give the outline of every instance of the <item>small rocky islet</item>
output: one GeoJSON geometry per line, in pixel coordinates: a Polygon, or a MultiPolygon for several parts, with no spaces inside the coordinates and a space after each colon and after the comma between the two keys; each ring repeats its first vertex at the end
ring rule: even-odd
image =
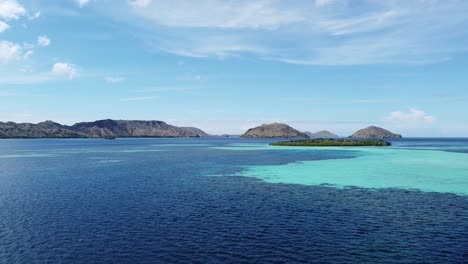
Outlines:
{"type": "Polygon", "coordinates": [[[252,128],[245,132],[241,137],[244,138],[309,138],[309,136],[305,133],[295,129],[290,126],[286,124],[280,123],[273,123],[269,124],[264,124],[260,126],[252,128]]]}
{"type": "Polygon", "coordinates": [[[349,137],[351,138],[360,139],[401,139],[403,135],[393,133],[383,128],[378,127],[374,126],[371,126],[357,131],[349,137]]]}

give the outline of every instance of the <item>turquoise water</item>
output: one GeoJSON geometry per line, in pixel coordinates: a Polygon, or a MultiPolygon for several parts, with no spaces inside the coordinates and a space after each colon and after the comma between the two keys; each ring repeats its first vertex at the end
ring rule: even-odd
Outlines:
{"type": "MultiPolygon", "coordinates": [[[[339,159],[296,162],[283,165],[247,166],[235,176],[242,176],[255,177],[271,183],[286,183],[308,185],[320,185],[324,184],[341,188],[351,186],[365,188],[388,188],[415,189],[427,192],[433,192],[450,193],[462,195],[468,195],[468,154],[429,150],[415,150],[392,148],[352,148],[360,154],[350,159],[339,159]]],[[[222,149],[229,150],[243,151],[250,150],[269,149],[281,151],[281,147],[272,147],[265,146],[248,148],[227,147],[222,149]]],[[[301,147],[301,151],[308,151],[312,152],[323,150],[324,148],[311,148],[301,147]]],[[[345,148],[325,148],[330,150],[343,151],[350,150],[345,148]]],[[[295,147],[285,147],[290,150],[295,147]]]]}

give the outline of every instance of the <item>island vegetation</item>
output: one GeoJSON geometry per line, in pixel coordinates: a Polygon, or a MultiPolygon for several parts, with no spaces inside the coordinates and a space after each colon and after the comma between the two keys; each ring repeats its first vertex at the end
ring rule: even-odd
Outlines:
{"type": "Polygon", "coordinates": [[[368,146],[376,146],[380,147],[391,146],[391,143],[386,141],[381,140],[361,139],[310,139],[306,140],[297,140],[289,141],[275,142],[270,145],[277,146],[301,146],[322,147],[343,146],[349,147],[368,146]]]}

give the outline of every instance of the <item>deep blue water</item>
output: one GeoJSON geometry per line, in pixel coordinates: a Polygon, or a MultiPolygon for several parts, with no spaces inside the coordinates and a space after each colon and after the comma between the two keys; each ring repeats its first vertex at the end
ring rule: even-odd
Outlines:
{"type": "MultiPolygon", "coordinates": [[[[360,153],[352,151],[323,150],[319,151],[277,151],[265,150],[235,151],[212,148],[237,144],[262,144],[270,141],[216,138],[210,139],[28,140],[0,140],[0,263],[312,263],[468,263],[468,196],[393,189],[374,190],[355,188],[340,189],[326,186],[309,186],[266,183],[254,178],[229,176],[241,170],[244,165],[266,165],[285,164],[297,161],[329,159],[350,159],[360,153]]],[[[412,149],[432,149],[468,154],[468,139],[407,139],[393,142],[396,147],[412,149]]]]}

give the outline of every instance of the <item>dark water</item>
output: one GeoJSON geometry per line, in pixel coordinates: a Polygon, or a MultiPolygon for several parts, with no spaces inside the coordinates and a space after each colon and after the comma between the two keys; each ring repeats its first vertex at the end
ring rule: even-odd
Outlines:
{"type": "MultiPolygon", "coordinates": [[[[468,197],[450,194],[392,189],[371,190],[355,188],[340,189],[324,186],[309,186],[266,183],[253,178],[212,176],[208,175],[231,175],[241,170],[243,165],[261,165],[284,164],[296,161],[324,159],[348,159],[360,154],[352,151],[325,150],[313,152],[283,150],[234,151],[211,148],[217,146],[228,146],[234,143],[254,144],[268,142],[236,139],[121,139],[114,140],[0,140],[0,263],[328,263],[468,263],[468,197]]],[[[436,148],[443,151],[464,152],[468,147],[468,140],[410,139],[393,143],[399,148],[436,148]]]]}

